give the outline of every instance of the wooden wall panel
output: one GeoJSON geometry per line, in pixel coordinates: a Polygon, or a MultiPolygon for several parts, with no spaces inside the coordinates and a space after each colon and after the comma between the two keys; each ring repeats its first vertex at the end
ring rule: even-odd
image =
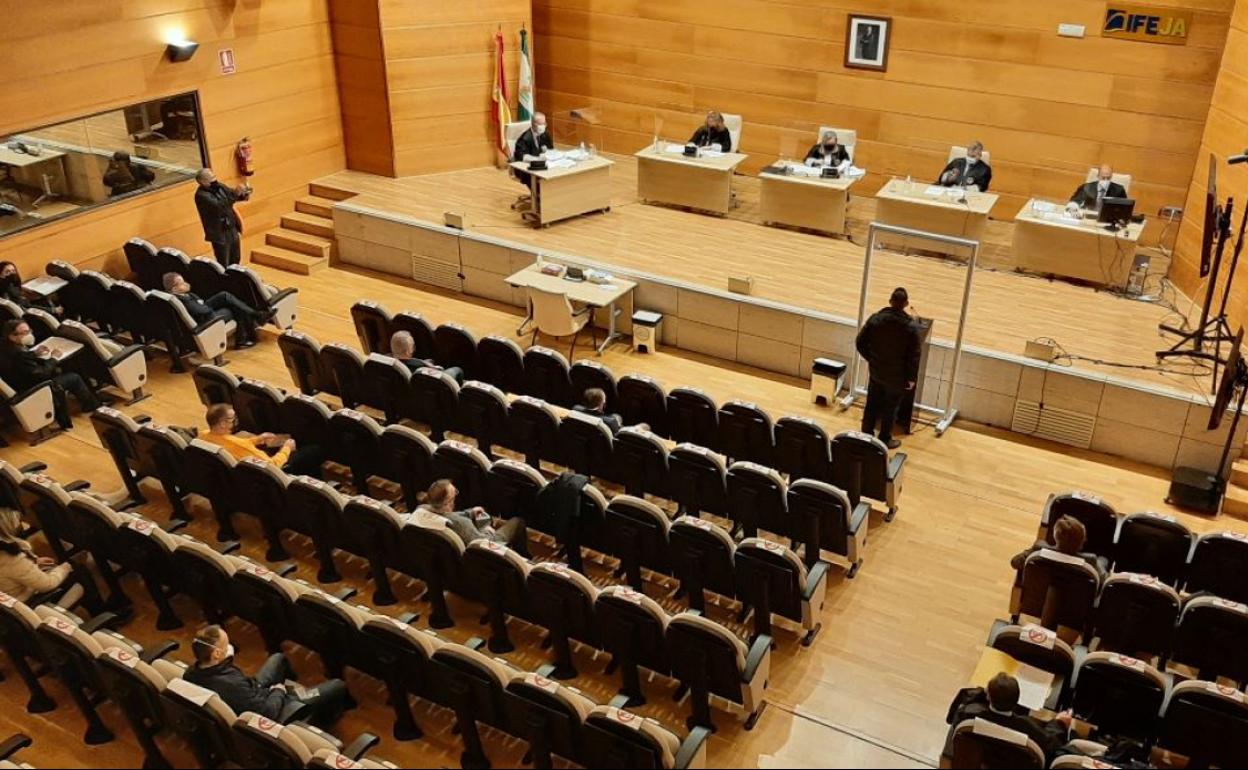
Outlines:
{"type": "Polygon", "coordinates": [[[711,12],[702,0],[534,0],[539,107],[553,113],[591,106],[600,110],[604,148],[631,153],[653,138],[656,115],[662,118],[665,138],[685,139],[709,108],[744,115],[743,150],[753,156],[743,169],[752,173],[785,151],[805,150],[820,125],[851,126],[859,131],[859,160],[870,172],[863,191],[871,192],[891,176],[935,177],[951,145],[981,138],[993,154],[995,189],[1004,195],[993,216],[1008,220],[1031,195],[1065,198],[1092,166],[1106,160],[1136,177],[1140,210],[1150,212],[1185,199],[1217,76],[1234,0],[1177,0],[1165,4],[1192,10],[1195,21],[1186,47],[1103,39],[1097,33],[1105,7],[1099,0],[967,0],[955,4],[941,0],[720,0],[711,12]],[[846,69],[842,64],[846,17],[851,12],[892,16],[894,34],[888,73],[846,69]],[[1085,24],[1090,34],[1084,39],[1058,38],[1055,27],[1062,22],[1085,24]]]}
{"type": "Polygon", "coordinates": [[[404,0],[379,0],[395,163],[394,174],[399,176],[446,171],[489,164],[495,160],[490,122],[494,59],[493,36],[501,29],[506,45],[505,67],[514,112],[517,95],[519,29],[532,26],[529,0],[478,0],[456,3],[415,3],[404,0]]]}
{"type": "MultiPolygon", "coordinates": [[[[1243,112],[1248,100],[1248,0],[1237,0],[1230,28],[1192,180],[1186,198],[1186,215],[1179,232],[1171,278],[1189,296],[1203,298],[1203,282],[1199,275],[1202,218],[1207,194],[1208,158],[1212,154],[1218,162],[1218,190],[1221,200],[1233,195],[1237,206],[1234,224],[1237,233],[1248,192],[1248,165],[1226,166],[1227,156],[1241,154],[1248,145],[1248,117],[1243,112]]],[[[1248,321],[1248,271],[1241,265],[1232,288],[1228,305],[1233,329],[1248,321]]],[[[1217,288],[1219,299],[1224,288],[1225,266],[1224,275],[1217,288]]]]}
{"type": "MultiPolygon", "coordinates": [[[[117,0],[113,2],[4,3],[5,23],[0,29],[0,67],[5,73],[4,110],[0,112],[0,135],[186,90],[199,89],[210,159],[223,181],[238,181],[233,162],[234,143],[244,135],[250,136],[256,156],[255,197],[239,207],[250,239],[274,224],[306,190],[307,181],[343,168],[343,141],[327,0],[265,0],[262,4],[229,0],[117,0]],[[174,65],[163,59],[166,38],[176,32],[201,43],[195,59],[174,65]],[[238,72],[228,77],[219,73],[215,52],[224,46],[234,49],[238,72]]],[[[119,245],[135,235],[197,255],[207,250],[193,202],[193,183],[188,183],[1,239],[0,258],[15,260],[26,275],[38,274],[53,257],[88,266],[109,265],[125,272],[119,245]]]]}
{"type": "Polygon", "coordinates": [[[389,105],[385,56],[381,32],[378,3],[358,0],[330,0],[329,8],[342,117],[345,156],[347,168],[387,176],[394,176],[394,147],[389,105]]]}

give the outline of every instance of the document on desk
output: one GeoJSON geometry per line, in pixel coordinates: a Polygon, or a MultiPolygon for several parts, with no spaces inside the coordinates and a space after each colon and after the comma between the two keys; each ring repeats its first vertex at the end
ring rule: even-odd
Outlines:
{"type": "Polygon", "coordinates": [[[65,280],[55,276],[45,275],[30,280],[24,283],[22,288],[32,293],[46,297],[56,293],[68,284],[65,280]]]}
{"type": "Polygon", "coordinates": [[[685,145],[672,143],[668,143],[664,148],[664,153],[670,154],[683,155],[685,151],[685,145]]]}
{"type": "Polygon", "coordinates": [[[549,162],[554,161],[559,161],[565,157],[566,153],[562,151],[551,149],[553,150],[548,150],[543,153],[543,157],[549,162]]]}
{"type": "Polygon", "coordinates": [[[554,160],[548,160],[547,164],[547,168],[552,170],[572,168],[576,165],[576,162],[570,158],[566,157],[562,157],[554,160]]]}
{"type": "Polygon", "coordinates": [[[1020,664],[1014,675],[1020,687],[1019,704],[1033,710],[1037,710],[1045,708],[1054,683],[1054,675],[1032,666],[1025,664],[1020,664]]]}
{"type": "Polygon", "coordinates": [[[931,185],[925,191],[925,195],[935,197],[943,196],[946,192],[946,188],[936,185],[931,185]]]}
{"type": "Polygon", "coordinates": [[[851,166],[844,172],[844,176],[848,178],[855,179],[864,177],[867,173],[865,169],[855,166],[851,166]]]}

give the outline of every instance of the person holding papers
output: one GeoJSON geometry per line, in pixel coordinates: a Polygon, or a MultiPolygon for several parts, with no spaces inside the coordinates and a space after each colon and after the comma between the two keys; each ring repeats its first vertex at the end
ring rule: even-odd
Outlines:
{"type": "Polygon", "coordinates": [[[1120,184],[1113,182],[1113,168],[1107,164],[1103,164],[1099,170],[1097,180],[1079,186],[1072,195],[1070,201],[1070,207],[1076,207],[1091,210],[1099,211],[1105,198],[1126,198],[1126,189],[1120,184]]]}
{"type": "MultiPolygon", "coordinates": [[[[539,157],[546,151],[554,149],[553,138],[547,129],[547,119],[543,112],[534,112],[530,127],[515,141],[512,162],[520,162],[539,157]]],[[[530,185],[530,174],[516,169],[515,173],[516,179],[527,187],[530,185]]]]}
{"type": "Polygon", "coordinates": [[[966,158],[956,158],[949,162],[938,178],[937,184],[946,187],[959,187],[974,188],[981,192],[987,192],[992,178],[992,169],[982,158],[984,148],[981,142],[975,141],[968,146],[966,158]]]}
{"type": "Polygon", "coordinates": [[[850,162],[850,158],[846,148],[839,143],[837,135],[834,131],[825,131],[820,142],[814,145],[807,154],[805,160],[806,164],[810,166],[820,166],[839,167],[850,162]]]}
{"type": "Polygon", "coordinates": [[[707,114],[705,123],[695,131],[688,143],[699,147],[728,152],[733,150],[730,132],[726,127],[722,114],[716,111],[711,111],[707,114]]]}

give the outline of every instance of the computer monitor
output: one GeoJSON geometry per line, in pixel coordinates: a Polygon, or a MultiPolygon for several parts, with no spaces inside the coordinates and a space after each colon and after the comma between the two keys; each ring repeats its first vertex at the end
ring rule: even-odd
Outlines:
{"type": "Polygon", "coordinates": [[[1119,224],[1129,222],[1134,212],[1135,200],[1130,198],[1123,198],[1105,197],[1103,201],[1098,216],[1098,222],[1109,224],[1119,224]]]}

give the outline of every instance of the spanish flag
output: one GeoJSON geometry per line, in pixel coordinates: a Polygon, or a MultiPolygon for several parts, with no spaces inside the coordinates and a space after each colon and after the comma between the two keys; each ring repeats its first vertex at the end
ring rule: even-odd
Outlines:
{"type": "Polygon", "coordinates": [[[507,90],[504,54],[505,50],[504,39],[501,30],[495,34],[495,62],[492,98],[494,103],[493,118],[497,148],[504,155],[508,155],[508,147],[506,139],[506,125],[512,121],[507,90]]]}

